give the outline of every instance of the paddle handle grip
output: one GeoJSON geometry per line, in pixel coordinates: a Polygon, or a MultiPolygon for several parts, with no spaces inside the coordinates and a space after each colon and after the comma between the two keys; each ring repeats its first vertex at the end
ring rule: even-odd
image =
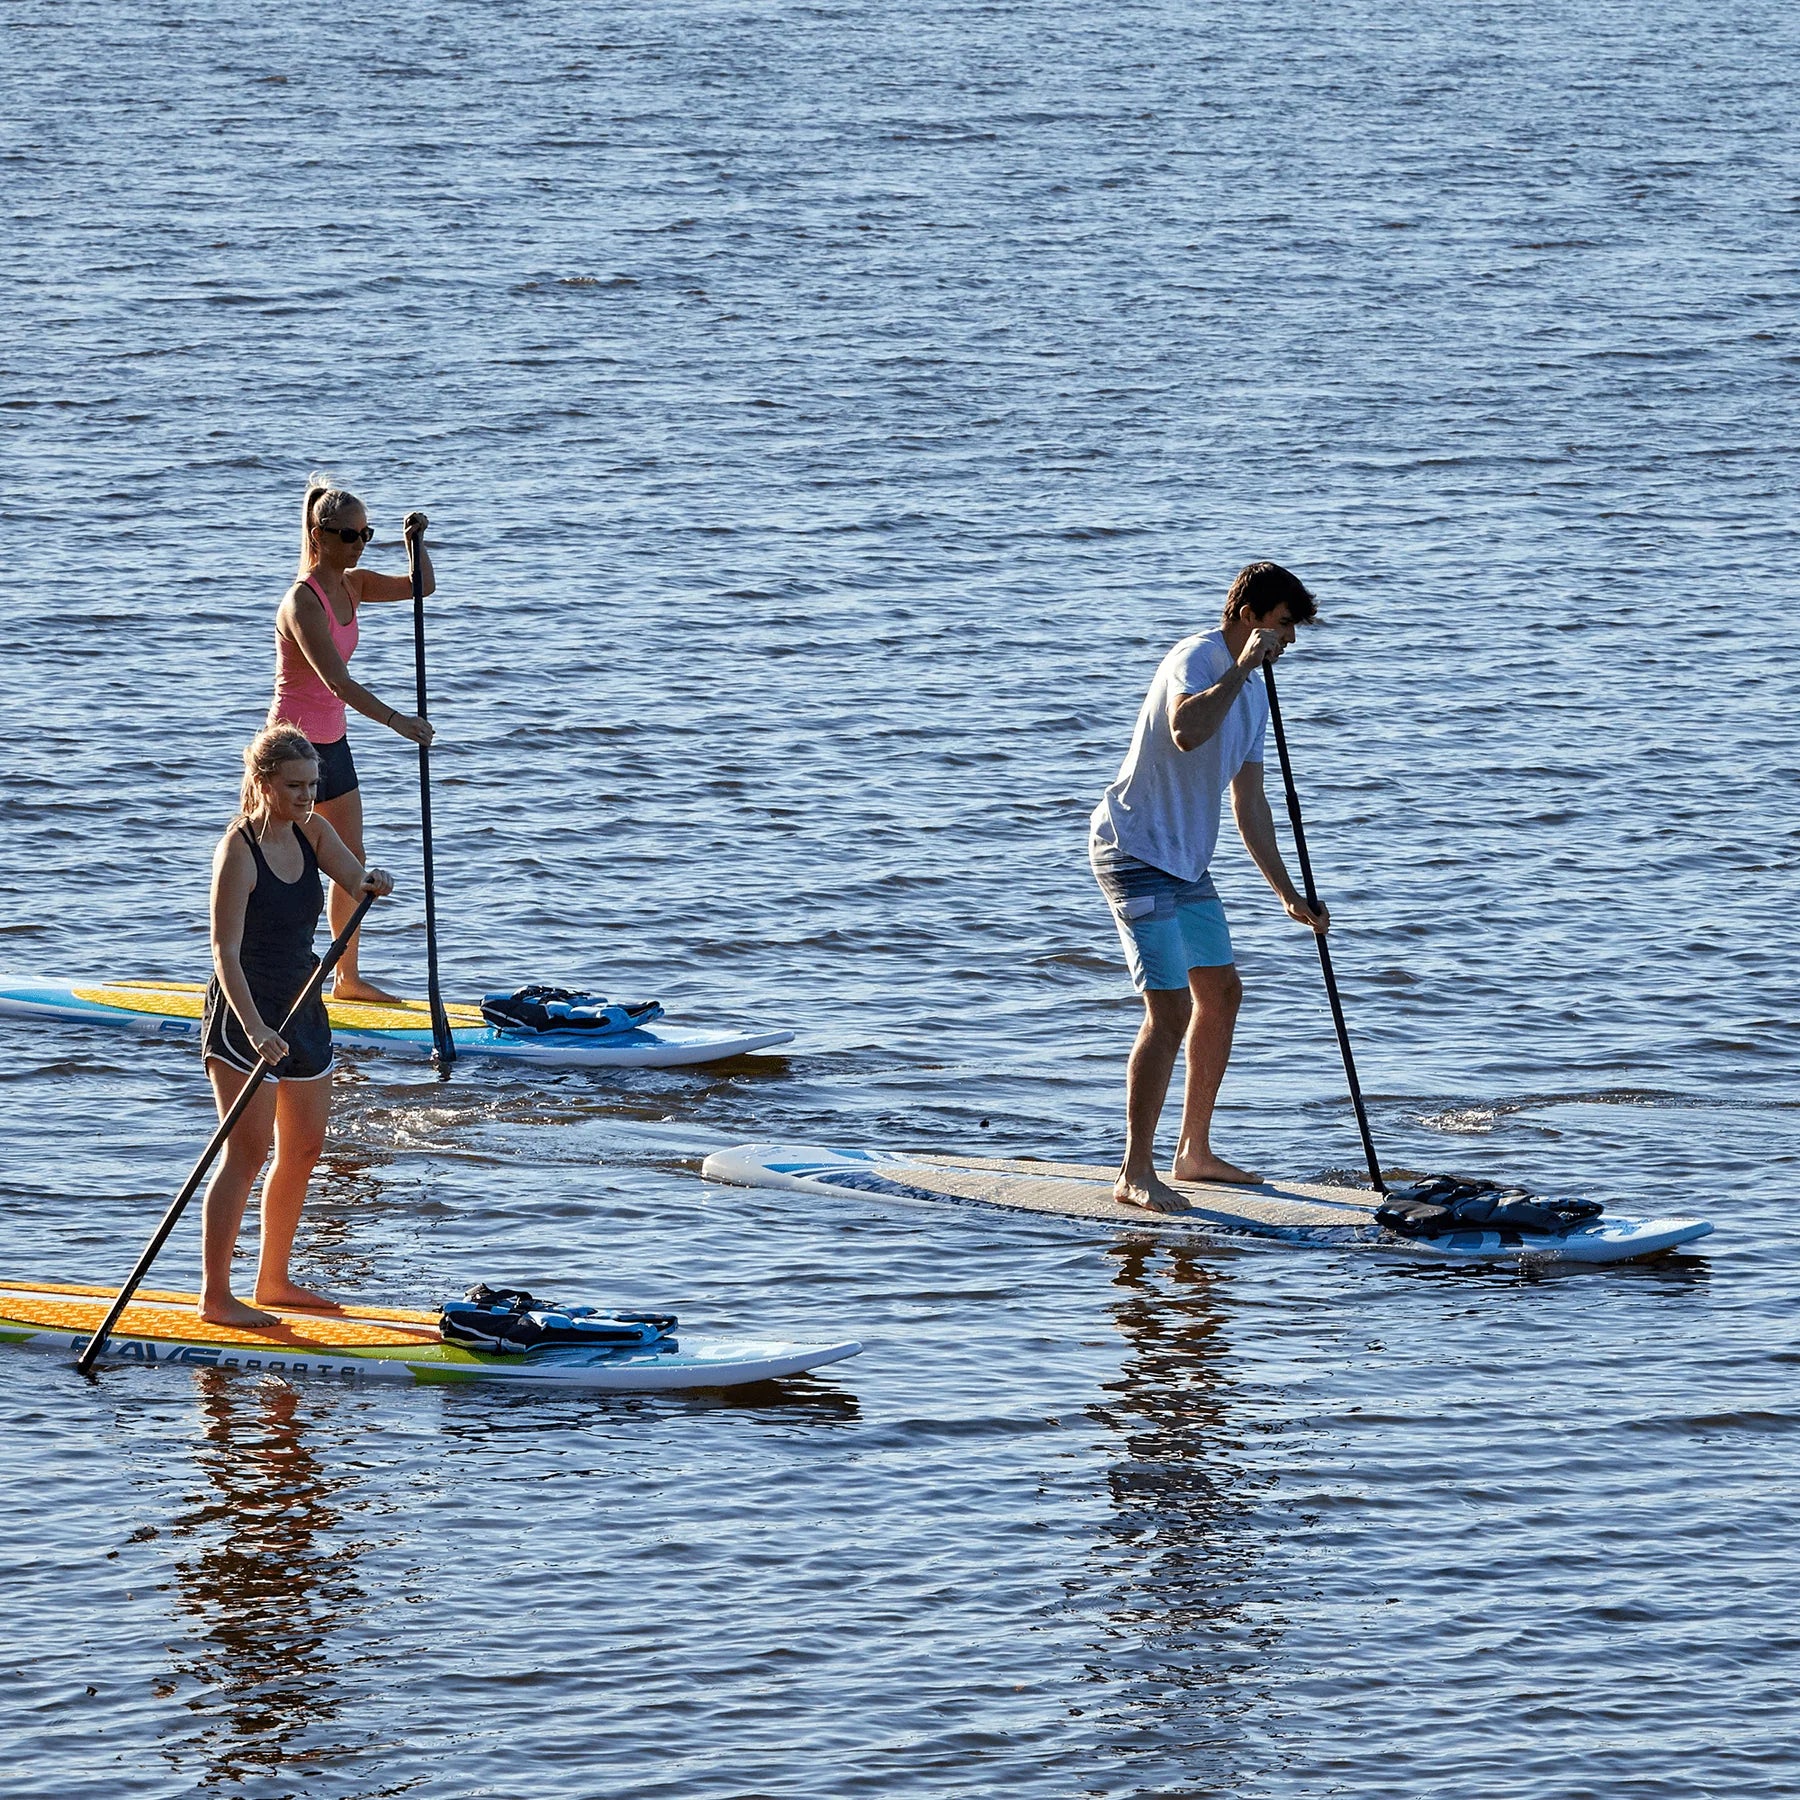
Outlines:
{"type": "MultiPolygon", "coordinates": [[[[1326,936],[1321,932],[1314,932],[1317,951],[1364,1152],[1375,1192],[1387,1193],[1368,1120],[1367,1110],[1355,1067],[1351,1045],[1326,936]]],[[[1263,663],[1263,672],[1270,712],[1270,722],[1275,735],[1283,779],[1287,807],[1308,906],[1318,911],[1320,903],[1307,847],[1302,815],[1271,662],[1263,663]]]]}
{"type": "MultiPolygon", "coordinates": [[[[274,1065],[260,1055],[246,1082],[222,1119],[99,1326],[77,1359],[77,1368],[86,1375],[103,1352],[107,1340],[233,1130],[274,1065]]],[[[278,1034],[284,1037],[321,990],[324,982],[345,952],[376,896],[365,892],[342,933],[336,937],[285,1017],[278,1034]]]]}

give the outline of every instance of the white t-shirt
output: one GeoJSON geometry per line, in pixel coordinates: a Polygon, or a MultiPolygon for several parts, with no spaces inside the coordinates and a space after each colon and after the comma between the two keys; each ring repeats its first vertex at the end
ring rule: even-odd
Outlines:
{"type": "Polygon", "coordinates": [[[1221,629],[1183,639],[1162,660],[1139,712],[1132,742],[1119,773],[1090,817],[1092,843],[1116,848],[1184,881],[1198,881],[1210,864],[1219,834],[1221,796],[1244,763],[1262,763],[1268,706],[1265,686],[1255,675],[1245,683],[1217,731],[1205,743],[1185,752],[1176,747],[1168,718],[1173,697],[1206,691],[1228,672],[1233,660],[1221,629]]]}

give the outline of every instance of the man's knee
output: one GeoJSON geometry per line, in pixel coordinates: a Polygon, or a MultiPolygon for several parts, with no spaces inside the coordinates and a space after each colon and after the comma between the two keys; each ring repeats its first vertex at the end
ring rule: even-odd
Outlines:
{"type": "Polygon", "coordinates": [[[1236,1012],[1243,997],[1243,985],[1234,963],[1215,967],[1199,968],[1190,971],[1190,985],[1195,1003],[1202,1012],[1236,1012]]]}
{"type": "Polygon", "coordinates": [[[1187,1027],[1192,1009],[1191,995],[1187,989],[1149,989],[1143,993],[1146,1010],[1143,1030],[1151,1039],[1179,1042],[1187,1027]]]}

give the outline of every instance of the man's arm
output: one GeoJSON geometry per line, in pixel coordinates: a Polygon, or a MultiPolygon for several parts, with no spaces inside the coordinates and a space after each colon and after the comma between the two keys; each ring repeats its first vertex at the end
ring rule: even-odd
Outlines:
{"type": "Polygon", "coordinates": [[[1264,788],[1264,768],[1261,762],[1245,762],[1231,782],[1231,792],[1234,817],[1243,842],[1256,866],[1280,899],[1289,917],[1321,933],[1329,929],[1329,915],[1323,905],[1315,912],[1295,886],[1285,866],[1276,837],[1271,809],[1264,788]]]}
{"type": "Polygon", "coordinates": [[[1181,752],[1191,751],[1208,741],[1221,727],[1231,707],[1256,669],[1268,658],[1279,655],[1284,643],[1278,631],[1259,629],[1252,633],[1230,669],[1215,683],[1200,692],[1172,695],[1169,706],[1169,722],[1174,743],[1181,752]]]}

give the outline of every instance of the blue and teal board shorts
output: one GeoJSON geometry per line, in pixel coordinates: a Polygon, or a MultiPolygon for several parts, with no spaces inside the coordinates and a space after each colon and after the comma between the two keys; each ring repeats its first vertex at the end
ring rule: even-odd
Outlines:
{"type": "Polygon", "coordinates": [[[1232,965],[1235,959],[1225,912],[1209,873],[1189,883],[1110,846],[1091,845],[1090,865],[1112,912],[1136,991],[1187,989],[1190,968],[1232,965]]]}

